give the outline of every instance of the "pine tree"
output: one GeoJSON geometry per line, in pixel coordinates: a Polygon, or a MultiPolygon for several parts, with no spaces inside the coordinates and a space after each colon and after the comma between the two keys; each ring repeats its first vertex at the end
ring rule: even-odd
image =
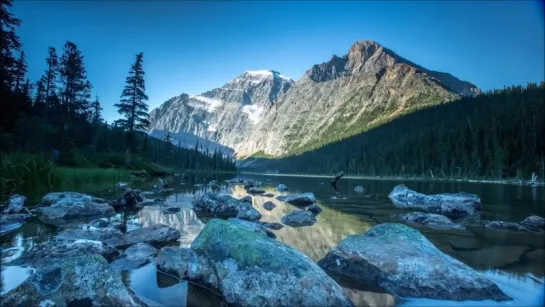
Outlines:
{"type": "Polygon", "coordinates": [[[1,0],[0,3],[0,85],[5,89],[10,89],[12,84],[13,78],[12,74],[17,64],[17,60],[12,53],[15,51],[20,51],[21,45],[19,38],[15,32],[16,27],[20,26],[21,21],[13,16],[9,9],[12,7],[12,0],[1,0]]]}
{"type": "Polygon", "coordinates": [[[20,92],[25,82],[25,78],[27,73],[27,66],[26,59],[24,51],[21,51],[19,59],[16,62],[13,74],[13,91],[18,92],[20,92]]]}
{"type": "Polygon", "coordinates": [[[62,104],[67,108],[69,115],[80,115],[87,116],[89,111],[89,107],[90,91],[92,87],[90,83],[87,79],[86,72],[83,61],[83,56],[76,46],[73,42],[67,41],[64,47],[64,52],[60,60],[59,71],[59,77],[61,85],[59,92],[62,104]]]}
{"type": "Polygon", "coordinates": [[[129,75],[126,79],[126,83],[121,96],[120,103],[115,104],[120,114],[124,116],[124,118],[118,122],[128,132],[132,139],[134,136],[134,131],[137,129],[146,129],[149,127],[148,112],[148,106],[146,103],[148,97],[145,93],[145,82],[144,77],[145,73],[143,69],[143,53],[136,54],[136,60],[129,71],[129,75]]]}
{"type": "Polygon", "coordinates": [[[45,84],[46,97],[49,97],[56,92],[56,81],[58,76],[59,64],[58,56],[54,47],[49,47],[48,52],[48,57],[46,58],[47,68],[45,71],[43,76],[45,84]]]}
{"type": "Polygon", "coordinates": [[[96,124],[100,123],[102,122],[101,111],[103,110],[100,104],[98,95],[97,97],[96,95],[95,101],[92,102],[90,106],[91,110],[91,115],[90,122],[96,124]]]}

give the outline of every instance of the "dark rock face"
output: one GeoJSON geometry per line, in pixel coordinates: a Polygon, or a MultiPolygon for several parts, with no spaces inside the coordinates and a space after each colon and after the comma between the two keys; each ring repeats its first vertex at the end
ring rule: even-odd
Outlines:
{"type": "Polygon", "coordinates": [[[121,278],[111,270],[107,261],[99,255],[85,255],[81,256],[65,258],[61,261],[53,261],[46,263],[42,263],[30,277],[16,288],[8,292],[0,297],[3,306],[42,306],[43,302],[48,302],[50,306],[145,306],[123,283],[121,278]]]}
{"type": "Polygon", "coordinates": [[[268,201],[263,204],[263,206],[264,208],[269,211],[273,210],[276,206],[275,204],[269,201],[268,201]]]}
{"type": "Polygon", "coordinates": [[[27,203],[27,198],[24,196],[16,194],[13,195],[8,198],[8,207],[3,210],[2,214],[15,214],[22,213],[22,211],[26,211],[24,213],[29,214],[28,210],[24,210],[26,209],[25,207],[27,203]]]}
{"type": "Polygon", "coordinates": [[[279,184],[276,188],[277,191],[282,192],[288,191],[288,186],[287,186],[284,184],[279,184]]]}
{"type": "Polygon", "coordinates": [[[117,271],[132,270],[143,266],[149,263],[157,254],[158,250],[152,246],[148,244],[144,243],[139,243],[130,247],[123,252],[120,257],[116,259],[110,264],[111,268],[117,271]]]}
{"type": "Polygon", "coordinates": [[[236,223],[248,228],[250,231],[259,232],[265,235],[270,238],[275,239],[276,239],[276,235],[263,225],[262,224],[244,220],[236,218],[229,218],[228,220],[229,222],[236,223]]]}
{"type": "Polygon", "coordinates": [[[545,218],[538,216],[533,215],[535,216],[530,216],[521,222],[520,223],[522,226],[528,229],[533,230],[545,230],[545,218]]]}
{"type": "Polygon", "coordinates": [[[396,207],[406,209],[417,209],[433,213],[437,213],[454,218],[462,217],[470,215],[477,215],[475,208],[481,208],[481,199],[476,195],[462,192],[453,194],[448,193],[433,195],[427,195],[416,192],[403,185],[397,185],[388,196],[396,207]]]}
{"type": "Polygon", "coordinates": [[[112,202],[112,206],[113,206],[117,208],[122,207],[133,207],[140,203],[144,201],[143,196],[142,198],[140,190],[135,190],[127,189],[116,201],[112,202]]]}
{"type": "Polygon", "coordinates": [[[303,193],[299,194],[293,194],[285,196],[279,196],[275,199],[286,202],[293,205],[298,206],[304,207],[312,204],[316,202],[316,201],[315,197],[313,193],[303,193]]]}
{"type": "Polygon", "coordinates": [[[112,238],[119,237],[124,234],[118,230],[111,228],[99,228],[95,229],[91,228],[89,229],[71,229],[65,230],[59,233],[55,238],[62,240],[78,240],[101,241],[105,241],[112,238]]]}
{"type": "Polygon", "coordinates": [[[466,228],[454,223],[448,218],[442,215],[428,213],[418,212],[411,212],[404,214],[396,215],[397,218],[407,222],[419,224],[433,228],[440,229],[459,229],[461,230],[466,228]]]}
{"type": "Polygon", "coordinates": [[[493,221],[486,224],[485,227],[492,229],[498,230],[517,231],[522,232],[526,232],[529,230],[518,224],[519,223],[500,221],[493,221]]]}
{"type": "Polygon", "coordinates": [[[243,199],[239,200],[227,195],[220,195],[213,193],[207,193],[199,199],[192,202],[193,210],[197,213],[203,214],[212,217],[225,218],[234,217],[251,220],[257,220],[261,218],[261,214],[257,210],[252,207],[252,204],[243,199]]]}
{"type": "Polygon", "coordinates": [[[313,204],[306,207],[305,206],[305,210],[311,212],[316,215],[322,212],[322,210],[317,204],[313,204]]]}
{"type": "Polygon", "coordinates": [[[293,227],[311,226],[312,225],[316,223],[316,220],[314,215],[312,212],[303,210],[296,210],[286,215],[281,218],[281,222],[286,225],[293,227]]]}
{"type": "Polygon", "coordinates": [[[43,214],[40,218],[46,222],[56,224],[61,224],[73,219],[98,217],[111,216],[115,214],[114,208],[110,206],[106,200],[97,198],[84,194],[72,192],[63,192],[61,193],[50,193],[43,197],[39,205],[40,206],[39,211],[43,214]]]}
{"type": "Polygon", "coordinates": [[[147,243],[156,247],[159,248],[169,243],[176,242],[181,236],[180,231],[161,224],[157,224],[152,226],[137,229],[130,231],[123,235],[114,237],[104,241],[107,245],[115,247],[120,249],[124,249],[138,243],[147,243]]]}
{"type": "Polygon", "coordinates": [[[228,303],[238,306],[352,306],[351,302],[338,284],[321,270],[311,259],[289,246],[269,238],[262,233],[253,231],[241,224],[212,218],[192,244],[189,261],[178,261],[182,264],[178,272],[187,271],[187,278],[220,292],[228,303]]]}
{"type": "Polygon", "coordinates": [[[103,256],[109,263],[121,254],[118,250],[99,241],[83,240],[52,240],[37,245],[12,262],[15,265],[30,265],[34,266],[43,263],[57,262],[57,259],[61,259],[69,257],[75,257],[83,255],[91,255],[95,254],[103,256]]]}
{"type": "Polygon", "coordinates": [[[511,299],[500,290],[498,286],[464,264],[439,251],[434,245],[415,229],[396,223],[386,223],[374,227],[364,234],[349,236],[317,263],[323,267],[336,273],[363,283],[376,285],[395,295],[402,297],[412,297],[453,300],[482,300],[489,299],[500,301],[511,299]]]}

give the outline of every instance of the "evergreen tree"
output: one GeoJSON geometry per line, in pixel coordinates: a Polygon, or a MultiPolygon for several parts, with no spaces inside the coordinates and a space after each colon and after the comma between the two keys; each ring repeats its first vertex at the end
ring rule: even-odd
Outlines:
{"type": "Polygon", "coordinates": [[[12,7],[12,0],[0,0],[0,84],[3,89],[10,89],[13,81],[13,71],[17,64],[17,60],[13,54],[15,52],[20,50],[21,46],[19,38],[15,32],[16,27],[20,26],[21,21],[13,16],[9,9],[12,7]]]}
{"type": "Polygon", "coordinates": [[[58,76],[59,64],[58,56],[54,47],[49,47],[48,52],[48,57],[46,58],[47,68],[44,73],[43,80],[44,78],[46,95],[45,97],[49,97],[56,92],[56,81],[58,76]]]}
{"type": "Polygon", "coordinates": [[[120,103],[115,104],[120,114],[124,116],[124,119],[120,120],[119,123],[123,129],[129,132],[129,135],[133,138],[135,129],[147,129],[149,126],[148,113],[148,106],[146,103],[148,97],[145,93],[145,82],[144,77],[145,73],[143,69],[143,53],[136,54],[136,60],[129,71],[129,75],[126,79],[126,84],[121,95],[120,103]]]}
{"type": "Polygon", "coordinates": [[[89,111],[89,106],[90,92],[92,87],[90,83],[87,79],[86,72],[83,61],[83,56],[76,46],[73,42],[67,41],[64,47],[64,52],[60,60],[59,71],[59,77],[61,85],[59,92],[62,104],[66,107],[67,111],[70,116],[79,115],[87,116],[89,111]]]}
{"type": "Polygon", "coordinates": [[[21,51],[19,59],[16,62],[13,74],[13,91],[18,92],[20,92],[25,82],[25,78],[27,73],[27,66],[26,59],[24,51],[21,51]]]}
{"type": "Polygon", "coordinates": [[[91,108],[91,115],[90,122],[96,124],[98,124],[102,122],[101,111],[103,110],[100,104],[98,95],[97,97],[96,95],[95,101],[92,102],[90,106],[91,108]]]}

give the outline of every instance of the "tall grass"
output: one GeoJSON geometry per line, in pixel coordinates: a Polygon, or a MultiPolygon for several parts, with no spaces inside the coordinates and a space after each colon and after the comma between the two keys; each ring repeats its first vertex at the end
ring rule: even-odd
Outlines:
{"type": "Polygon", "coordinates": [[[68,190],[84,192],[112,187],[119,181],[131,181],[131,175],[128,170],[118,169],[82,168],[58,167],[48,161],[46,157],[38,155],[19,153],[14,153],[1,156],[0,181],[0,198],[5,199],[11,194],[16,193],[24,194],[32,200],[40,197],[45,193],[52,191],[66,191],[68,190]]]}

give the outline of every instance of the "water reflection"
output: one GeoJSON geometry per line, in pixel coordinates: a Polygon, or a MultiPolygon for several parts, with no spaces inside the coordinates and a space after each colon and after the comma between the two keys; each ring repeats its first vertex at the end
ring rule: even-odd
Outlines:
{"type": "MultiPolygon", "coordinates": [[[[394,207],[387,196],[398,181],[359,180],[342,178],[338,183],[341,199],[331,199],[335,194],[326,178],[282,177],[269,177],[244,175],[240,178],[263,181],[266,192],[281,195],[273,188],[280,183],[288,185],[290,189],[289,193],[314,192],[323,211],[317,217],[317,223],[310,227],[294,228],[287,226],[279,230],[273,230],[278,240],[294,247],[316,262],[348,235],[363,233],[379,223],[397,221],[392,215],[408,212],[394,207]],[[366,191],[362,194],[355,194],[354,187],[362,184],[366,191]]],[[[545,259],[545,233],[517,233],[487,229],[477,223],[469,223],[466,230],[441,230],[411,225],[420,231],[442,251],[481,271],[497,283],[509,295],[515,298],[511,306],[530,305],[542,296],[545,259]]],[[[167,199],[164,205],[151,206],[135,211],[120,211],[109,220],[124,223],[128,231],[160,223],[179,230],[183,234],[178,244],[188,247],[205,225],[191,209],[191,200],[213,189],[205,184],[212,180],[220,182],[233,177],[229,175],[187,174],[169,179],[170,185],[176,190],[173,194],[153,196],[167,199]],[[162,211],[166,206],[181,208],[177,213],[166,214],[162,211]]],[[[491,184],[473,184],[458,182],[432,182],[406,181],[409,188],[426,193],[437,193],[462,191],[479,194],[485,207],[480,218],[490,220],[520,221],[531,214],[545,216],[545,189],[491,184]]],[[[150,306],[181,306],[218,306],[220,301],[209,292],[156,271],[155,264],[151,263],[139,269],[123,273],[123,281],[150,306]]],[[[9,261],[24,251],[31,249],[34,245],[51,239],[59,231],[34,219],[16,231],[0,237],[3,262],[8,265],[9,261]]],[[[396,301],[393,296],[342,283],[345,291],[357,306],[430,305],[478,305],[474,302],[450,302],[431,300],[410,300],[396,301]]],[[[253,196],[253,205],[262,215],[262,222],[279,222],[281,217],[297,208],[269,197],[253,196]],[[277,207],[271,211],[265,210],[262,205],[267,201],[272,201],[277,207]]],[[[245,196],[246,192],[242,186],[224,186],[214,190],[230,193],[235,197],[245,196]]],[[[108,190],[95,193],[96,196],[112,199],[120,195],[120,191],[108,190]]],[[[156,181],[143,181],[132,187],[148,191],[156,181]]],[[[6,274],[13,275],[16,271],[3,271],[2,278],[4,284],[6,274]]],[[[485,305],[494,303],[480,302],[485,305]]]]}

